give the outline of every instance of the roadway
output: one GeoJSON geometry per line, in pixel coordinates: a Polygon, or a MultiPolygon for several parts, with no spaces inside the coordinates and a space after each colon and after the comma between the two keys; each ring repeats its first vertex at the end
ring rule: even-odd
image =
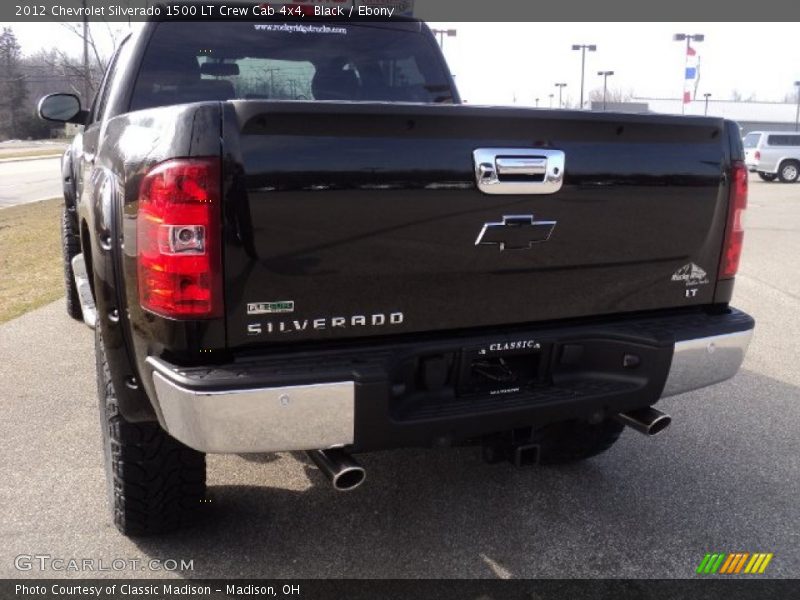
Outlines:
{"type": "Polygon", "coordinates": [[[60,157],[53,158],[18,160],[0,160],[0,209],[13,205],[29,203],[60,196],[62,195],[62,187],[60,179],[60,157]]]}
{"type": "Polygon", "coordinates": [[[735,292],[735,305],[755,315],[759,325],[741,373],[727,383],[662,401],[660,408],[674,416],[670,430],[651,440],[629,430],[609,453],[583,463],[559,468],[526,468],[483,464],[476,449],[405,450],[361,456],[368,473],[366,484],[352,493],[336,494],[313,467],[296,454],[209,456],[209,518],[199,527],[157,539],[130,541],[113,529],[107,510],[95,387],[92,332],[66,317],[62,300],[0,326],[0,403],[0,506],[4,507],[0,528],[0,577],[112,576],[437,578],[448,577],[691,577],[705,552],[774,552],[766,577],[796,577],[800,569],[800,434],[800,186],[752,182],[745,256],[735,292]],[[124,569],[119,572],[63,573],[51,570],[20,573],[13,564],[17,555],[39,553],[64,558],[88,558],[108,564],[116,558],[192,560],[194,569],[172,573],[124,569]]]}

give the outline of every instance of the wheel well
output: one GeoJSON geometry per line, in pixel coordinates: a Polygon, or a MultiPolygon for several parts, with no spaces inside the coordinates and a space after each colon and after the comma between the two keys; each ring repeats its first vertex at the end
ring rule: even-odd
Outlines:
{"type": "Polygon", "coordinates": [[[71,157],[68,150],[62,158],[62,190],[66,207],[73,212],[76,208],[76,196],[75,191],[71,157]]]}
{"type": "Polygon", "coordinates": [[[91,289],[93,298],[96,300],[96,295],[94,287],[92,251],[91,240],[87,223],[84,219],[81,223],[80,232],[81,250],[84,256],[84,260],[91,289]]]}

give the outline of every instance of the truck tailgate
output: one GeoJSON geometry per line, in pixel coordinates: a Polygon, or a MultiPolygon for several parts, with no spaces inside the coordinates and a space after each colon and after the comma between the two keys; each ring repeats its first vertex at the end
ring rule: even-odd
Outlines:
{"type": "Polygon", "coordinates": [[[228,346],[358,337],[512,324],[712,303],[726,218],[728,153],[721,119],[461,106],[238,101],[224,104],[223,137],[226,240],[224,254],[228,346]],[[473,151],[485,148],[558,150],[564,153],[563,186],[552,194],[486,194],[477,188],[473,151]],[[489,232],[476,244],[487,223],[489,232]]]}

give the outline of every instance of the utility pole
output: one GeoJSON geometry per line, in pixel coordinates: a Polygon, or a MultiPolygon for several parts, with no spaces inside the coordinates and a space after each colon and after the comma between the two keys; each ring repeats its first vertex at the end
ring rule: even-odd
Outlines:
{"type": "Polygon", "coordinates": [[[444,45],[444,40],[445,36],[450,37],[454,37],[458,34],[456,29],[431,29],[432,32],[438,39],[440,47],[443,51],[444,45]]]}
{"type": "Polygon", "coordinates": [[[86,0],[82,0],[83,16],[83,97],[84,95],[83,101],[86,108],[90,107],[92,102],[92,98],[90,98],[91,88],[88,55],[89,33],[88,13],[86,0]]]}
{"type": "Polygon", "coordinates": [[[800,81],[795,81],[794,84],[797,89],[797,94],[796,92],[797,100],[796,120],[795,125],[795,131],[798,131],[798,127],[800,124],[800,81]]]}
{"type": "MultiPolygon", "coordinates": [[[[704,41],[704,34],[694,34],[678,33],[673,36],[674,41],[686,41],[685,62],[683,86],[684,90],[683,97],[685,94],[685,90],[687,78],[686,73],[688,69],[688,63],[691,47],[691,41],[701,42],[704,41]]],[[[686,102],[682,97],[682,114],[685,114],[685,108],[686,102]]]]}
{"type": "Polygon", "coordinates": [[[585,69],[585,59],[586,51],[595,52],[597,48],[597,46],[593,44],[572,44],[572,51],[581,51],[581,75],[580,98],[580,109],[583,109],[584,91],[585,69]]]}
{"type": "Polygon", "coordinates": [[[603,82],[604,80],[603,89],[603,111],[606,111],[607,84],[607,76],[613,76],[615,71],[606,70],[608,71],[599,71],[596,73],[600,76],[603,76],[603,82]]]}
{"type": "Polygon", "coordinates": [[[708,108],[709,98],[713,94],[709,93],[704,93],[705,103],[704,111],[704,115],[707,116],[708,112],[708,108]]]}
{"type": "Polygon", "coordinates": [[[555,86],[558,87],[559,91],[559,97],[558,108],[562,108],[563,107],[562,100],[562,92],[563,88],[567,86],[567,83],[555,83],[555,86]]]}

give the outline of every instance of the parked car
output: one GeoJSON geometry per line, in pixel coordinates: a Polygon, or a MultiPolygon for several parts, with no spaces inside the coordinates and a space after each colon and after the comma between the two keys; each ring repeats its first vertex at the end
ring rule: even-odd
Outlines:
{"type": "Polygon", "coordinates": [[[564,463],[593,457],[614,445],[626,425],[649,436],[664,430],[671,418],[654,407],[659,399],[726,380],[736,374],[747,348],[755,321],[729,305],[742,246],[748,177],[737,125],[724,119],[463,105],[429,27],[416,21],[293,24],[165,21],[148,23],[120,46],[89,111],[70,94],[51,94],[39,103],[42,118],[83,124],[64,161],[65,207],[63,231],[70,314],[94,328],[98,387],[107,472],[115,525],[127,535],[159,533],[189,522],[205,504],[206,454],[304,451],[340,491],[361,485],[365,471],[351,454],[385,449],[476,444],[490,462],[509,460],[518,465],[564,463]]]}
{"type": "Polygon", "coordinates": [[[745,161],[749,171],[758,173],[759,177],[765,181],[773,181],[777,179],[785,183],[795,183],[800,177],[800,132],[765,132],[755,131],[747,134],[743,140],[745,151],[745,161]]]}

